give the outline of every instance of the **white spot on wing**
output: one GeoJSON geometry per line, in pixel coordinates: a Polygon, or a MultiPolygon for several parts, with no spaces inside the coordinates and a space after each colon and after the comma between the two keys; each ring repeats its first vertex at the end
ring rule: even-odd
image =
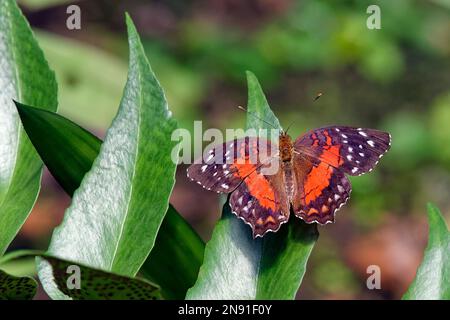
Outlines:
{"type": "Polygon", "coordinates": [[[356,173],[359,169],[356,167],[355,166],[352,170],[352,173],[356,173]]]}
{"type": "Polygon", "coordinates": [[[338,191],[341,193],[342,193],[346,190],[342,187],[344,186],[338,185],[337,184],[338,191]]]}
{"type": "Polygon", "coordinates": [[[358,132],[361,136],[366,137],[367,137],[367,134],[365,132],[361,131],[358,132]]]}
{"type": "Polygon", "coordinates": [[[350,155],[347,155],[347,159],[350,161],[354,158],[350,155]]]}
{"type": "Polygon", "coordinates": [[[228,185],[224,183],[220,186],[225,189],[229,189],[229,185],[228,185]]]}
{"type": "Polygon", "coordinates": [[[375,145],[373,141],[372,140],[368,140],[367,143],[372,147],[376,146],[375,145]]]}

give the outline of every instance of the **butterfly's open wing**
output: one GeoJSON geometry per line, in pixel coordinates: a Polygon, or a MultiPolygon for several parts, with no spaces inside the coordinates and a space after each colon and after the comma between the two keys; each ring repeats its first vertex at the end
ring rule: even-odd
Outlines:
{"type": "Polygon", "coordinates": [[[252,229],[254,237],[262,237],[267,231],[277,231],[283,223],[288,222],[290,206],[285,190],[282,170],[280,170],[279,158],[272,158],[272,165],[276,160],[278,168],[275,174],[268,175],[264,174],[263,170],[269,164],[264,164],[249,175],[244,180],[231,195],[230,200],[230,205],[233,212],[240,218],[250,225],[252,229]]]}
{"type": "Polygon", "coordinates": [[[354,175],[359,175],[369,172],[375,167],[379,160],[390,147],[390,134],[378,130],[336,126],[317,129],[310,131],[296,140],[294,144],[294,169],[298,186],[292,201],[295,214],[308,222],[317,222],[323,224],[334,221],[334,213],[348,200],[351,190],[351,185],[345,174],[354,175]]]}
{"type": "Polygon", "coordinates": [[[263,163],[267,162],[272,155],[275,145],[269,141],[258,137],[247,137],[220,144],[204,151],[202,159],[196,160],[187,170],[187,175],[191,180],[195,181],[204,188],[219,193],[229,193],[235,190],[245,178],[257,169],[263,163]]]}
{"type": "Polygon", "coordinates": [[[391,138],[389,133],[372,129],[358,128],[339,126],[333,126],[312,130],[297,139],[294,144],[295,153],[306,154],[312,158],[316,158],[336,168],[338,168],[350,175],[360,175],[369,172],[375,167],[379,160],[390,148],[391,138]]]}
{"type": "Polygon", "coordinates": [[[294,154],[294,171],[297,184],[292,201],[292,205],[295,215],[308,223],[316,222],[322,224],[333,222],[335,213],[339,208],[347,202],[351,192],[351,186],[349,180],[342,171],[324,162],[305,155],[294,154]]]}

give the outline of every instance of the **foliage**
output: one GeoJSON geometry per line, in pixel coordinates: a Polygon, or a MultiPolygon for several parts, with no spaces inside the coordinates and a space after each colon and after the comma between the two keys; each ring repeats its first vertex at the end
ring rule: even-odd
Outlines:
{"type": "Polygon", "coordinates": [[[415,279],[408,289],[408,290],[402,298],[408,300],[450,300],[450,233],[444,219],[438,208],[431,204],[428,204],[429,237],[428,244],[424,254],[423,260],[417,272],[415,279]]]}

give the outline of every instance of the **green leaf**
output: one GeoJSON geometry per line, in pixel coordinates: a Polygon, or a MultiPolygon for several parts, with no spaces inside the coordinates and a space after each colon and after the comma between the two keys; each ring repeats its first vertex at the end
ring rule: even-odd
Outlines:
{"type": "Polygon", "coordinates": [[[205,244],[198,235],[192,228],[176,211],[171,205],[169,209],[158,233],[155,245],[148,258],[142,267],[140,272],[144,277],[157,283],[161,286],[162,294],[166,299],[184,299],[188,289],[193,286],[197,278],[200,267],[203,261],[204,250],[205,244]]]}
{"type": "Polygon", "coordinates": [[[251,128],[256,129],[265,129],[270,130],[276,128],[280,129],[282,128],[277,118],[271,110],[263,91],[255,75],[252,72],[248,71],[246,73],[247,77],[248,91],[248,103],[247,108],[248,112],[247,119],[247,129],[251,128]]]}
{"type": "Polygon", "coordinates": [[[2,255],[26,219],[33,206],[39,191],[42,168],[42,163],[22,128],[13,100],[19,100],[30,105],[38,105],[49,110],[56,110],[57,102],[57,88],[54,74],[50,69],[33,35],[28,23],[13,0],[5,0],[0,2],[0,155],[1,159],[0,172],[0,256],[2,255]]]}
{"type": "Polygon", "coordinates": [[[136,30],[130,18],[127,16],[130,52],[129,75],[117,116],[108,131],[99,153],[90,170],[85,176],[80,187],[74,194],[71,205],[66,213],[62,224],[55,229],[48,251],[49,255],[83,264],[87,266],[127,276],[134,276],[143,264],[154,244],[156,236],[168,207],[168,200],[173,186],[176,165],[171,158],[172,149],[177,145],[171,140],[171,135],[177,124],[171,117],[163,91],[154,75],[146,58],[136,30]]]}
{"type": "Polygon", "coordinates": [[[52,112],[48,112],[21,104],[16,102],[16,106],[26,132],[43,161],[49,170],[58,182],[68,194],[72,196],[76,189],[78,189],[85,174],[90,170],[95,159],[99,153],[102,141],[98,138],[69,120],[52,112]]]}
{"type": "MultiPolygon", "coordinates": [[[[224,206],[222,218],[216,225],[210,242],[206,245],[204,263],[200,270],[198,279],[194,287],[189,290],[186,298],[193,299],[294,299],[305,272],[307,261],[318,236],[316,225],[308,225],[292,214],[289,223],[281,227],[278,232],[266,234],[263,238],[252,239],[251,229],[233,215],[227,202],[224,206]]],[[[262,129],[272,129],[270,123],[281,129],[277,119],[269,107],[257,79],[251,72],[247,73],[249,92],[247,123],[247,128],[262,129]]]]}
{"type": "Polygon", "coordinates": [[[450,300],[450,234],[448,228],[444,219],[438,208],[431,204],[428,204],[429,238],[427,247],[424,254],[423,260],[417,271],[416,277],[405,294],[402,299],[409,300],[450,300]]]}
{"type": "Polygon", "coordinates": [[[34,296],[36,292],[37,288],[37,282],[33,278],[29,277],[19,277],[11,275],[7,273],[0,269],[0,300],[31,300],[34,296]]]}
{"type": "Polygon", "coordinates": [[[54,6],[62,5],[67,4],[67,6],[74,3],[78,2],[78,0],[19,0],[20,4],[22,4],[31,9],[36,10],[41,10],[54,6]]]}
{"type": "Polygon", "coordinates": [[[75,262],[71,262],[46,255],[35,258],[39,267],[39,278],[44,287],[45,291],[54,299],[65,300],[71,299],[76,300],[152,300],[161,299],[159,288],[155,285],[147,281],[141,279],[122,276],[87,267],[75,262]],[[79,283],[79,289],[75,286],[79,283]]]}
{"type": "MultiPolygon", "coordinates": [[[[20,104],[16,104],[25,129],[27,133],[47,167],[68,194],[72,195],[79,186],[85,174],[92,166],[102,142],[90,133],[67,119],[55,113],[45,111],[20,104]]],[[[171,205],[168,210],[158,233],[154,247],[140,271],[142,275],[160,285],[165,298],[170,299],[174,298],[183,299],[187,290],[195,283],[199,269],[203,259],[204,249],[204,243],[197,234],[171,205]]]]}

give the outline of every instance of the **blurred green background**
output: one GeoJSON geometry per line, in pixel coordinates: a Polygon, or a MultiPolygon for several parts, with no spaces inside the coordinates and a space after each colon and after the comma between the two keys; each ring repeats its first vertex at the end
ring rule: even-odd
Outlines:
{"type": "MultiPolygon", "coordinates": [[[[105,1],[19,0],[59,81],[59,112],[102,137],[114,116],[119,104],[127,73],[127,45],[124,22],[124,11],[131,14],[143,39],[148,57],[167,94],[171,109],[182,127],[191,129],[194,120],[204,120],[203,127],[244,128],[244,114],[235,107],[246,103],[245,69],[256,74],[266,92],[271,106],[284,126],[294,121],[290,132],[294,137],[311,128],[334,124],[376,128],[389,131],[393,136],[392,148],[372,173],[352,179],[353,189],[351,200],[337,215],[337,223],[319,228],[321,235],[313,252],[298,298],[303,299],[393,299],[400,298],[413,278],[427,241],[426,202],[432,201],[441,208],[448,221],[450,210],[450,0],[343,1],[240,0],[182,1],[105,1]],[[82,30],[68,30],[66,8],[71,2],[80,5],[82,17],[82,30]],[[373,263],[381,268],[381,290],[368,290],[366,286],[366,268],[373,263]],[[376,3],[381,9],[381,30],[370,30],[366,27],[367,7],[376,3]],[[319,91],[325,93],[318,101],[312,102],[319,91]]],[[[58,225],[70,200],[46,172],[38,204],[11,248],[46,248],[53,228],[58,225]]],[[[180,166],[171,202],[192,224],[204,239],[208,240],[220,212],[218,197],[189,182],[185,176],[185,166],[180,166]]],[[[18,273],[29,273],[32,263],[10,267],[18,273]]]]}

